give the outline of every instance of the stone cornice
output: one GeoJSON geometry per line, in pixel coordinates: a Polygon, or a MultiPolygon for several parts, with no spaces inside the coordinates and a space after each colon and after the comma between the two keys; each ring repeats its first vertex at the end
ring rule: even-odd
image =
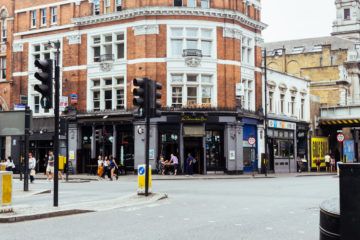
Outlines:
{"type": "Polygon", "coordinates": [[[210,9],[197,8],[177,7],[146,7],[144,8],[140,8],[124,10],[119,12],[112,13],[103,15],[96,15],[78,18],[73,18],[72,21],[75,25],[80,26],[90,25],[100,23],[133,18],[143,16],[175,16],[173,15],[182,16],[200,16],[229,19],[237,21],[248,26],[256,29],[263,30],[268,26],[261,22],[252,19],[245,15],[241,13],[236,11],[217,9],[210,8],[210,9]]]}

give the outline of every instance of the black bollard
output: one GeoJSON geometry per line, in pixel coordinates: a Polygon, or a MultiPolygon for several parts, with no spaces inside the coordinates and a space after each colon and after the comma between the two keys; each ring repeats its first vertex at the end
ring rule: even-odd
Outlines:
{"type": "Polygon", "coordinates": [[[335,198],[322,202],[320,206],[320,240],[340,240],[340,220],[339,199],[335,198]]]}
{"type": "Polygon", "coordinates": [[[360,239],[360,188],[360,164],[356,163],[346,163],[342,164],[339,164],[340,170],[340,232],[342,240],[351,240],[360,239]]]}

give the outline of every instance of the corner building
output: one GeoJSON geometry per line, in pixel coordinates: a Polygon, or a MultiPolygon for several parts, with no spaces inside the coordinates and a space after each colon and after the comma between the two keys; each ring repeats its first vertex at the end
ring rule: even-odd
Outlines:
{"type": "MultiPolygon", "coordinates": [[[[198,161],[195,172],[205,174],[211,171],[222,172],[239,172],[250,170],[258,159],[263,143],[262,112],[261,81],[261,31],[267,26],[260,21],[261,5],[259,0],[242,1],[206,0],[95,0],[31,1],[15,1],[15,17],[13,53],[17,62],[13,67],[12,77],[15,83],[22,83],[24,87],[16,89],[15,95],[28,95],[28,102],[40,129],[34,129],[33,144],[51,143],[39,133],[49,126],[47,133],[51,132],[52,111],[46,112],[40,107],[39,95],[33,90],[35,69],[33,63],[35,59],[55,58],[55,49],[48,47],[48,41],[60,41],[61,93],[69,101],[70,111],[63,115],[71,118],[69,128],[69,157],[75,172],[94,172],[96,168],[96,157],[101,154],[115,156],[117,160],[131,170],[144,162],[144,122],[134,119],[132,115],[132,79],[139,77],[148,77],[162,83],[162,116],[151,121],[150,160],[153,169],[157,169],[157,160],[161,154],[167,159],[172,153],[178,156],[182,170],[187,153],[191,153],[198,161]],[[248,145],[248,137],[256,138],[256,144],[248,145]]],[[[39,148],[34,145],[38,159],[42,158],[39,148]]]]}

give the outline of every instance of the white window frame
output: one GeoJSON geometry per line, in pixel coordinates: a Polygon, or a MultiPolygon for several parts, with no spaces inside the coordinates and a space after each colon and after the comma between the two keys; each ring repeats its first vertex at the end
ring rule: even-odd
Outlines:
{"type": "Polygon", "coordinates": [[[93,15],[100,15],[100,0],[93,0],[93,15]]]}
{"type": "Polygon", "coordinates": [[[51,25],[53,25],[57,24],[57,17],[58,19],[57,11],[57,7],[55,6],[50,8],[51,16],[51,25]]]}
{"type": "Polygon", "coordinates": [[[46,26],[47,24],[47,9],[45,8],[41,8],[40,10],[41,22],[41,26],[46,26]]]}
{"type": "Polygon", "coordinates": [[[201,8],[207,8],[205,9],[210,8],[210,0],[201,0],[201,8]]]}
{"type": "Polygon", "coordinates": [[[125,31],[121,31],[117,32],[113,32],[94,35],[90,36],[90,41],[89,45],[90,45],[89,54],[91,58],[89,59],[91,63],[97,63],[101,61],[101,56],[105,54],[109,54],[110,53],[106,53],[106,48],[110,46],[112,50],[111,53],[115,62],[118,61],[122,61],[126,59],[126,35],[125,31]],[[121,45],[122,44],[124,49],[123,50],[124,55],[123,58],[118,58],[118,50],[117,52],[118,45],[121,45]],[[100,51],[99,60],[95,62],[94,49],[96,47],[100,47],[100,51]],[[106,42],[106,37],[108,37],[109,36],[113,37],[111,42],[106,42]],[[121,40],[117,40],[117,35],[123,35],[123,39],[121,40]],[[100,42],[96,43],[94,41],[95,38],[100,38],[100,42]]]}
{"type": "Polygon", "coordinates": [[[109,0],[104,0],[104,14],[107,14],[111,12],[111,1],[109,0]]]}
{"type": "Polygon", "coordinates": [[[275,113],[274,107],[275,93],[274,91],[268,91],[269,100],[268,109],[269,113],[275,113]]]}
{"type": "Polygon", "coordinates": [[[244,95],[242,97],[242,108],[248,110],[255,110],[255,103],[254,105],[255,97],[255,83],[254,79],[243,77],[245,78],[242,78],[241,82],[243,86],[243,91],[244,95]]]}
{"type": "Polygon", "coordinates": [[[187,7],[197,7],[197,0],[187,0],[187,7]]]}
{"type": "Polygon", "coordinates": [[[175,2],[180,1],[181,1],[181,6],[179,6],[179,7],[183,6],[184,2],[183,0],[173,0],[173,5],[176,6],[175,3],[175,2]]]}
{"type": "Polygon", "coordinates": [[[1,24],[1,42],[4,43],[6,42],[7,38],[7,21],[6,19],[2,19],[1,24]]]}
{"type": "Polygon", "coordinates": [[[32,10],[31,12],[30,10],[31,22],[31,28],[36,28],[37,16],[37,10],[32,10]]]}
{"type": "Polygon", "coordinates": [[[6,81],[6,70],[7,66],[6,57],[0,57],[0,81],[6,81]]]}
{"type": "Polygon", "coordinates": [[[214,38],[214,29],[210,28],[187,27],[179,27],[173,26],[171,27],[170,28],[170,49],[171,49],[170,53],[171,57],[176,58],[182,57],[183,50],[186,49],[190,49],[187,45],[187,43],[191,41],[192,42],[196,41],[196,49],[201,50],[202,53],[204,58],[214,58],[215,56],[214,45],[215,43],[214,38]],[[180,52],[182,53],[178,55],[172,50],[174,49],[172,45],[174,41],[181,41],[182,48],[180,52]],[[203,46],[203,42],[210,42],[210,55],[204,55],[203,46]],[[176,36],[172,33],[176,31],[177,30],[181,31],[181,36],[176,36]],[[196,31],[196,36],[191,36],[187,34],[191,31],[196,31]],[[205,36],[204,32],[210,32],[210,36],[205,36]]]}
{"type": "Polygon", "coordinates": [[[120,75],[116,74],[116,75],[89,78],[90,94],[90,106],[89,106],[91,111],[100,111],[107,110],[111,111],[122,110],[126,110],[127,106],[126,97],[126,80],[125,75],[120,75]],[[111,91],[111,109],[106,109],[105,94],[106,91],[111,91]],[[94,92],[100,92],[99,105],[99,109],[94,109],[94,92]],[[119,105],[118,90],[123,90],[121,101],[124,103],[119,105]],[[100,81],[100,84],[98,86],[94,86],[94,81],[100,81]],[[105,81],[108,81],[111,80],[111,85],[107,85],[105,81]],[[117,82],[121,79],[120,83],[117,82]]]}
{"type": "Polygon", "coordinates": [[[253,66],[254,64],[254,39],[246,36],[244,36],[242,37],[241,46],[241,62],[246,65],[250,65],[253,66]]]}
{"type": "MultiPolygon", "coordinates": [[[[168,96],[168,105],[172,107],[178,108],[185,107],[194,107],[195,104],[197,108],[198,107],[215,107],[216,103],[215,81],[215,75],[206,73],[179,73],[173,72],[175,73],[170,73],[170,90],[168,96]],[[173,88],[181,88],[182,95],[181,106],[173,106],[173,88]],[[194,104],[188,105],[188,88],[191,87],[196,88],[196,100],[194,104]],[[203,89],[211,87],[210,94],[210,103],[203,103],[203,89]],[[196,76],[196,81],[188,81],[189,76],[196,76]],[[173,80],[175,76],[181,78],[181,81],[174,82],[173,80]],[[209,82],[203,82],[203,79],[211,77],[209,82]]],[[[178,105],[180,103],[175,103],[178,105]]],[[[208,97],[205,98],[208,99],[208,97]]]]}
{"type": "Polygon", "coordinates": [[[122,0],[115,0],[115,11],[119,12],[120,11],[122,10],[122,0]]]}

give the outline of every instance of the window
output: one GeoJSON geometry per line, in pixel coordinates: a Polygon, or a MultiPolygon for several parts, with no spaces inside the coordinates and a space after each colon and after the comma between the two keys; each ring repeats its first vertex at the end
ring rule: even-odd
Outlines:
{"type": "Polygon", "coordinates": [[[209,4],[209,0],[201,0],[201,8],[209,8],[210,7],[209,4]]]}
{"type": "Polygon", "coordinates": [[[40,97],[38,96],[34,96],[34,113],[39,113],[40,111],[40,97]]]}
{"type": "MultiPolygon", "coordinates": [[[[274,139],[273,144],[274,154],[275,158],[292,158],[294,155],[294,144],[292,140],[290,140],[274,139]]],[[[283,131],[280,131],[279,134],[279,138],[280,136],[284,137],[285,135],[283,131]]],[[[286,132],[288,136],[291,135],[287,132],[286,132]]]]}
{"type": "Polygon", "coordinates": [[[348,8],[344,9],[344,20],[350,20],[351,19],[350,14],[350,10],[351,9],[348,8]]]}
{"type": "Polygon", "coordinates": [[[96,15],[100,15],[100,0],[93,0],[93,14],[96,15]]]}
{"type": "Polygon", "coordinates": [[[30,12],[31,18],[31,28],[35,28],[36,26],[36,18],[37,18],[36,14],[36,10],[34,10],[30,12]]]}
{"type": "Polygon", "coordinates": [[[174,6],[182,6],[182,0],[174,0],[174,6]]]}
{"type": "Polygon", "coordinates": [[[50,8],[51,14],[51,24],[56,24],[57,22],[57,7],[52,7],[50,8]]]}
{"type": "Polygon", "coordinates": [[[305,101],[305,99],[301,99],[301,103],[300,116],[301,119],[304,119],[305,116],[304,115],[305,101]]]}
{"type": "Polygon", "coordinates": [[[2,57],[0,58],[1,70],[1,74],[0,78],[1,76],[0,80],[6,80],[6,57],[2,57]]]}
{"type": "Polygon", "coordinates": [[[1,42],[4,43],[7,41],[7,23],[6,19],[3,19],[1,23],[1,42]]]}
{"type": "Polygon", "coordinates": [[[110,13],[110,9],[111,5],[110,4],[110,0],[104,0],[104,12],[105,14],[110,13]]]}
{"type": "Polygon", "coordinates": [[[253,80],[243,78],[242,81],[243,91],[244,95],[242,97],[242,107],[245,109],[250,110],[254,110],[255,108],[255,103],[254,105],[255,100],[254,97],[254,92],[255,84],[253,80]]]}
{"type": "Polygon", "coordinates": [[[280,113],[284,114],[285,112],[285,95],[284,94],[280,94],[280,113]]]}
{"type": "Polygon", "coordinates": [[[253,48],[254,48],[252,39],[247,37],[243,37],[242,40],[241,57],[243,63],[249,64],[253,64],[254,60],[253,55],[253,48]]]}
{"type": "Polygon", "coordinates": [[[118,110],[125,109],[125,82],[124,77],[120,76],[114,77],[105,77],[100,79],[98,78],[90,80],[90,93],[93,99],[92,104],[93,105],[89,107],[94,111],[109,110],[118,110]]]}
{"type": "Polygon", "coordinates": [[[171,107],[179,108],[183,106],[187,106],[191,107],[200,105],[203,107],[211,107],[213,100],[213,76],[205,74],[171,74],[171,107]]]}
{"type": "Polygon", "coordinates": [[[196,0],[188,0],[187,5],[189,7],[196,7],[196,0]]]}
{"type": "Polygon", "coordinates": [[[122,9],[122,0],[115,0],[115,3],[116,11],[121,11],[122,9]]]}
{"type": "Polygon", "coordinates": [[[103,54],[106,59],[113,59],[114,57],[117,59],[124,59],[125,57],[125,44],[124,33],[114,33],[110,34],[98,35],[92,37],[91,43],[93,63],[101,61],[101,57],[103,54]]]}
{"type": "Polygon", "coordinates": [[[171,55],[174,57],[182,57],[184,49],[201,50],[202,56],[207,57],[212,57],[213,39],[213,30],[204,28],[172,28],[171,31],[171,55]]]}
{"type": "Polygon", "coordinates": [[[269,92],[269,106],[268,108],[269,112],[273,113],[274,111],[273,107],[274,105],[274,92],[269,92]]]}
{"type": "Polygon", "coordinates": [[[40,9],[41,21],[41,26],[46,26],[47,21],[46,18],[46,8],[42,8],[44,9],[40,9]]]}
{"type": "Polygon", "coordinates": [[[301,46],[299,47],[295,47],[293,48],[291,53],[294,54],[299,54],[304,52],[305,48],[306,47],[301,46]]]}
{"type": "Polygon", "coordinates": [[[295,96],[293,96],[291,97],[290,108],[290,113],[293,117],[295,114],[295,96]]]}

